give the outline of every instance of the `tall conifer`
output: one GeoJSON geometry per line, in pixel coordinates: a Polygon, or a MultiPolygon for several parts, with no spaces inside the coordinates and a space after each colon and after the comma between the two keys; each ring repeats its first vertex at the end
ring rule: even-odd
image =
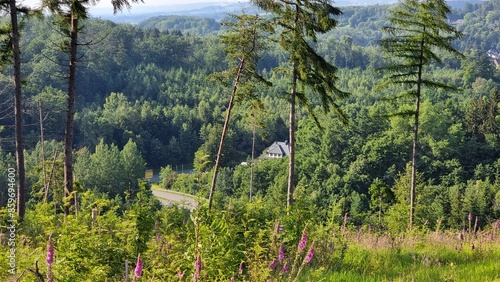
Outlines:
{"type": "Polygon", "coordinates": [[[304,88],[309,88],[310,92],[319,95],[323,109],[327,111],[332,110],[346,123],[346,119],[336,100],[346,98],[349,94],[338,89],[335,84],[337,80],[336,74],[337,68],[316,53],[313,46],[317,41],[317,33],[325,33],[331,30],[337,25],[337,21],[332,17],[341,14],[341,10],[331,5],[332,1],[326,0],[252,0],[251,2],[263,10],[270,13],[274,17],[270,20],[277,24],[278,40],[281,46],[289,55],[289,64],[288,73],[291,79],[289,98],[289,164],[287,198],[287,208],[292,205],[292,199],[295,183],[295,125],[296,99],[306,107],[316,120],[304,88]]]}
{"type": "MultiPolygon", "coordinates": [[[[88,7],[97,4],[100,0],[43,0],[43,6],[47,8],[53,13],[58,16],[60,29],[69,39],[68,44],[63,46],[65,51],[69,53],[67,103],[65,128],[64,143],[64,182],[65,196],[68,197],[69,205],[65,205],[65,214],[68,215],[70,206],[74,206],[73,191],[73,157],[72,153],[73,141],[73,128],[75,109],[76,87],[76,70],[78,59],[77,52],[78,44],[78,35],[81,28],[80,20],[85,20],[88,16],[88,7]]],[[[130,3],[144,2],[141,0],[111,0],[113,7],[115,13],[125,8],[130,8],[130,3]]]]}
{"type": "Polygon", "coordinates": [[[426,66],[435,63],[442,63],[435,51],[442,50],[461,55],[458,51],[453,48],[452,41],[460,37],[461,33],[448,23],[447,16],[450,12],[449,6],[443,0],[404,0],[390,10],[388,20],[391,25],[383,28],[390,36],[381,40],[380,44],[386,54],[393,60],[383,69],[388,73],[381,85],[393,84],[402,85],[407,89],[397,97],[414,97],[414,110],[404,113],[414,116],[411,174],[410,205],[409,226],[412,227],[414,219],[415,199],[416,175],[418,143],[419,119],[422,87],[443,88],[453,88],[452,86],[433,80],[432,77],[426,76],[426,66]]]}
{"type": "Polygon", "coordinates": [[[262,83],[266,85],[271,85],[267,81],[258,74],[256,68],[260,53],[265,45],[263,32],[269,28],[258,15],[234,15],[235,22],[230,22],[224,23],[231,29],[220,37],[226,45],[227,58],[230,64],[230,68],[223,72],[214,74],[211,76],[217,78],[225,84],[229,81],[233,80],[232,88],[226,114],[225,120],[217,154],[209,197],[209,209],[211,208],[221,161],[223,154],[223,150],[232,110],[237,95],[240,100],[246,100],[255,99],[255,88],[257,83],[262,83]]]}

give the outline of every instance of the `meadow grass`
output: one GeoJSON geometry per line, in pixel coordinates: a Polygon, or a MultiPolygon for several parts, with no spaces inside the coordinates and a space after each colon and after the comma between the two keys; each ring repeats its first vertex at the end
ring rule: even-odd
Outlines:
{"type": "Polygon", "coordinates": [[[348,247],[344,252],[341,264],[332,264],[332,267],[312,270],[302,275],[300,281],[410,281],[500,281],[500,239],[495,237],[492,232],[474,233],[459,237],[451,233],[433,233],[413,235],[402,238],[390,239],[385,235],[367,234],[346,237],[348,247]]]}

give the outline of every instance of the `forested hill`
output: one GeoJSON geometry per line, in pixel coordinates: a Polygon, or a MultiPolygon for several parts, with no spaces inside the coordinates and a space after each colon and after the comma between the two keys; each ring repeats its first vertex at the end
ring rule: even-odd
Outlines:
{"type": "MultiPolygon", "coordinates": [[[[118,172],[104,165],[120,161],[119,152],[132,142],[151,168],[197,165],[207,171],[213,166],[230,90],[207,79],[208,74],[226,69],[225,46],[212,32],[220,27],[211,20],[199,20],[189,17],[151,19],[138,26],[97,19],[86,20],[80,39],[81,45],[76,90],[78,95],[75,126],[76,176],[84,185],[99,189],[96,173],[107,179],[121,179],[118,172]]],[[[411,121],[403,117],[386,118],[387,114],[405,108],[404,104],[383,100],[395,90],[377,88],[382,76],[376,69],[386,64],[378,46],[387,6],[363,7],[346,7],[338,28],[321,36],[316,48],[319,53],[339,68],[339,88],[352,94],[340,104],[349,119],[349,124],[343,127],[334,116],[318,114],[324,130],[320,132],[305,110],[301,110],[297,133],[298,147],[297,161],[298,181],[318,193],[318,206],[336,203],[343,199],[342,207],[355,209],[360,218],[368,209],[368,190],[400,185],[410,159],[411,137],[411,121]]],[[[455,44],[466,58],[441,55],[444,64],[430,67],[431,76],[460,88],[452,91],[426,89],[423,95],[421,136],[422,184],[432,188],[421,200],[437,206],[443,187],[456,187],[456,198],[477,181],[487,184],[496,183],[500,166],[500,115],[498,107],[500,74],[486,54],[488,50],[500,50],[500,0],[490,0],[454,11],[450,18],[465,35],[455,44]]],[[[46,160],[52,159],[62,139],[65,110],[66,69],[60,65],[67,63],[67,56],[60,52],[61,38],[50,18],[42,20],[32,18],[26,21],[21,40],[26,99],[24,112],[29,188],[39,184],[41,156],[38,100],[41,101],[46,160]]],[[[248,104],[236,104],[226,143],[222,165],[221,184],[226,194],[244,193],[248,171],[237,164],[248,159],[252,148],[252,124],[257,124],[256,152],[260,153],[273,142],[287,140],[287,92],[289,80],[270,70],[285,61],[286,56],[276,44],[267,50],[258,64],[263,74],[274,86],[257,91],[264,106],[257,122],[252,121],[248,104]]],[[[256,193],[263,195],[283,183],[282,163],[278,160],[263,164],[256,181],[256,193]]],[[[14,152],[14,135],[12,109],[9,103],[2,103],[1,161],[4,166],[13,159],[7,155],[14,152]]],[[[177,185],[188,192],[194,192],[200,184],[192,179],[183,179],[187,182],[177,185]]],[[[3,76],[2,102],[11,99],[8,76],[3,76]]],[[[489,186],[485,193],[496,194],[495,188],[489,186]]],[[[118,194],[121,187],[108,188],[118,194]]],[[[312,101],[314,108],[321,101],[312,101]]]]}
{"type": "MultiPolygon", "coordinates": [[[[261,12],[247,1],[238,1],[237,3],[212,1],[208,3],[203,2],[199,3],[179,3],[175,4],[154,6],[153,8],[139,4],[133,6],[129,13],[123,13],[113,14],[110,9],[100,8],[91,8],[90,11],[93,16],[111,20],[117,22],[129,23],[136,24],[147,19],[165,16],[192,16],[204,18],[208,18],[220,21],[225,18],[229,14],[239,14],[243,9],[247,13],[251,13],[261,12]]],[[[344,9],[348,7],[382,5],[390,5],[396,3],[396,0],[342,0],[338,1],[334,1],[334,5],[341,7],[344,9]]],[[[452,0],[446,2],[452,7],[458,9],[462,9],[466,6],[480,3],[484,0],[452,0]]]]}
{"type": "MultiPolygon", "coordinates": [[[[141,21],[136,24],[140,27],[148,29],[155,28],[161,31],[172,30],[180,31],[185,34],[188,33],[200,35],[213,35],[221,31],[221,25],[220,23],[230,19],[227,13],[223,14],[224,16],[214,16],[213,11],[207,8],[207,13],[202,13],[198,12],[196,16],[188,10],[186,15],[172,14],[153,16],[141,21]]],[[[366,36],[355,43],[359,45],[376,44],[377,37],[373,37],[373,32],[380,32],[380,28],[385,22],[386,12],[390,5],[388,4],[379,4],[375,5],[361,6],[350,5],[341,7],[342,15],[335,18],[339,21],[339,29],[352,29],[343,32],[349,32],[354,38],[361,32],[373,31],[366,36]]],[[[462,19],[465,14],[474,11],[481,1],[450,1],[449,3],[454,9],[454,13],[449,16],[451,21],[462,19]]],[[[245,9],[245,13],[259,13],[257,9],[248,7],[248,4],[233,4],[227,6],[232,7],[230,13],[241,13],[241,9],[245,9]]],[[[347,5],[353,3],[343,3],[347,5]]],[[[215,15],[219,15],[221,13],[215,13],[215,15]]],[[[332,32],[336,33],[337,29],[332,32]]],[[[220,7],[219,9],[225,10],[220,7]]]]}

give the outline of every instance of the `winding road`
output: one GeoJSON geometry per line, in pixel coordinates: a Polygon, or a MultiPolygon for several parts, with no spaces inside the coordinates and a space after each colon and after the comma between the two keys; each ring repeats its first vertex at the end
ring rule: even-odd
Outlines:
{"type": "Polygon", "coordinates": [[[192,210],[196,208],[198,204],[198,202],[194,196],[175,191],[160,189],[153,189],[152,191],[154,195],[158,198],[163,205],[170,205],[175,204],[192,210]]]}

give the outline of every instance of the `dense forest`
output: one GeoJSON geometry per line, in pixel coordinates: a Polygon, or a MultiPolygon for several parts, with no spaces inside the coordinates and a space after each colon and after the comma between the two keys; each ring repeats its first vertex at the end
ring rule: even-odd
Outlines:
{"type": "MultiPolygon", "coordinates": [[[[220,38],[229,28],[211,19],[182,16],[163,16],[145,20],[137,25],[121,24],[94,18],[84,20],[79,39],[74,136],[74,169],[75,189],[81,196],[81,209],[97,209],[112,222],[112,217],[122,214],[138,231],[125,236],[136,236],[140,242],[121,253],[126,257],[155,248],[147,243],[152,233],[140,231],[154,224],[153,211],[159,210],[142,179],[147,168],[161,175],[161,187],[207,198],[232,84],[215,83],[213,75],[235,64],[226,56],[227,46],[220,38]],[[193,168],[193,173],[181,174],[180,169],[193,168]],[[140,227],[139,214],[146,220],[140,227]]],[[[307,107],[297,107],[295,195],[299,222],[342,222],[347,215],[351,226],[368,226],[393,232],[405,231],[407,227],[413,119],[401,114],[411,107],[412,99],[393,99],[402,89],[397,86],[381,86],[384,74],[381,70],[389,59],[382,54],[379,42],[384,36],[389,6],[342,7],[336,28],[319,36],[315,51],[337,68],[337,87],[350,95],[337,103],[347,118],[343,124],[337,114],[323,111],[321,98],[313,96],[307,107]]],[[[464,57],[438,53],[443,64],[432,64],[425,69],[429,77],[453,85],[455,89],[423,88],[421,103],[415,225],[431,229],[471,229],[471,214],[475,217],[477,228],[486,228],[500,216],[500,144],[500,58],[500,0],[490,0],[453,10],[447,20],[464,35],[452,44],[464,57]]],[[[270,40],[261,53],[256,69],[272,86],[256,85],[255,94],[262,105],[257,110],[251,100],[240,99],[235,102],[222,157],[214,202],[216,210],[232,210],[268,223],[274,215],[282,213],[286,205],[287,160],[259,158],[253,166],[249,165],[253,149],[256,156],[265,155],[265,149],[274,142],[288,140],[289,77],[278,71],[286,66],[289,55],[280,48],[279,42],[270,40]],[[240,206],[248,202],[250,185],[253,190],[253,202],[260,204],[244,212],[240,206]]],[[[21,46],[24,105],[23,112],[28,210],[43,210],[47,217],[28,213],[28,220],[49,221],[50,212],[60,213],[66,201],[63,190],[63,146],[67,80],[67,54],[60,50],[67,40],[56,27],[56,16],[26,17],[22,19],[21,46]],[[40,204],[42,199],[52,199],[54,206],[40,204]]],[[[3,172],[15,166],[15,154],[12,69],[6,65],[0,78],[0,167],[3,172]]],[[[164,228],[169,230],[186,222],[186,211],[172,210],[164,228]]],[[[1,173],[0,207],[7,205],[7,173],[1,173]]],[[[121,273],[118,269],[105,269],[99,279],[121,273]]],[[[62,236],[58,244],[76,252],[62,236]]],[[[77,273],[68,273],[62,281],[72,281],[77,273]]],[[[210,221],[200,216],[198,224],[210,226],[210,221]]],[[[296,226],[292,233],[300,235],[304,226],[296,226]]],[[[39,234],[44,233],[31,226],[24,229],[39,234]]],[[[67,231],[75,232],[79,224],[73,223],[67,231]]],[[[193,235],[182,232],[176,240],[193,235]]],[[[212,270],[222,266],[213,261],[212,270]]],[[[258,232],[250,236],[262,239],[258,232]]],[[[197,230],[206,235],[212,231],[197,230]]],[[[215,225],[214,230],[225,229],[215,225]]]]}

